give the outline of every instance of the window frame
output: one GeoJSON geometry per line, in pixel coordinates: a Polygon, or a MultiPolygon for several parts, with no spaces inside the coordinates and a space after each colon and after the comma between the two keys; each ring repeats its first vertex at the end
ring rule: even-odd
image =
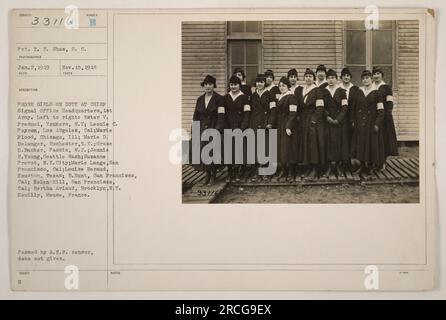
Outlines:
{"type": "MultiPolygon", "coordinates": [[[[240,42],[244,43],[251,42],[257,43],[258,49],[258,73],[261,73],[261,70],[263,70],[263,25],[262,21],[257,21],[259,25],[259,33],[238,32],[240,33],[231,33],[230,26],[232,21],[227,21],[226,28],[226,41],[227,63],[227,71],[228,79],[232,72],[232,44],[236,42],[240,42]]],[[[246,67],[250,65],[246,65],[246,49],[245,51],[243,68],[247,73],[246,67]]],[[[248,21],[242,21],[246,23],[248,21]]]]}
{"type": "MultiPolygon", "coordinates": [[[[262,21],[257,21],[258,25],[258,28],[259,32],[255,33],[256,32],[232,32],[231,27],[231,22],[234,22],[232,21],[227,21],[226,26],[226,30],[227,40],[243,40],[247,39],[252,40],[262,40],[263,36],[263,25],[262,21]]],[[[245,23],[245,31],[246,29],[246,22],[249,22],[247,21],[240,21],[245,23]]]]}
{"type": "MultiPolygon", "coordinates": [[[[360,67],[364,64],[347,64],[347,31],[365,31],[365,45],[366,61],[365,66],[367,70],[372,70],[373,66],[373,60],[372,62],[373,54],[373,39],[372,34],[375,30],[360,29],[354,28],[347,28],[347,21],[343,20],[343,53],[343,65],[347,67],[351,66],[354,67],[360,67]]],[[[391,20],[392,24],[392,28],[383,28],[378,30],[392,31],[392,64],[379,64],[380,67],[392,67],[392,87],[395,88],[397,87],[397,77],[396,73],[397,67],[396,50],[397,46],[396,44],[397,24],[395,20],[391,20]]],[[[354,21],[353,19],[348,21],[354,21]]]]}

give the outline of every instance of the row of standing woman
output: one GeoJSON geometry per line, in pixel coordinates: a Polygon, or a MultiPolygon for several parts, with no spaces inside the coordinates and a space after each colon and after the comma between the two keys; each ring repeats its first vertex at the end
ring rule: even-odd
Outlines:
{"type": "MultiPolygon", "coordinates": [[[[307,68],[303,77],[304,85],[298,85],[298,72],[292,68],[275,86],[273,70],[269,70],[256,76],[254,89],[244,83],[245,75],[242,69],[237,68],[229,80],[229,90],[223,97],[214,91],[217,86],[216,79],[208,74],[201,84],[206,92],[197,99],[193,120],[200,121],[200,131],[210,128],[221,129],[277,129],[277,151],[279,168],[277,172],[280,178],[290,181],[302,177],[308,181],[339,173],[348,168],[370,180],[373,176],[373,171],[384,169],[386,157],[392,155],[398,155],[397,141],[392,113],[393,107],[393,96],[391,87],[383,81],[383,71],[377,66],[372,71],[364,70],[361,76],[363,86],[359,87],[351,84],[352,75],[348,67],[342,70],[339,81],[337,73],[332,69],[327,70],[325,66],[319,65],[315,72],[307,68]]],[[[227,181],[239,181],[244,173],[246,166],[229,164],[227,181]]],[[[215,164],[201,166],[206,172],[205,184],[211,184],[215,182],[217,168],[215,164]]],[[[252,181],[260,179],[257,166],[252,181]]],[[[266,181],[269,176],[262,176],[266,181]]]]}

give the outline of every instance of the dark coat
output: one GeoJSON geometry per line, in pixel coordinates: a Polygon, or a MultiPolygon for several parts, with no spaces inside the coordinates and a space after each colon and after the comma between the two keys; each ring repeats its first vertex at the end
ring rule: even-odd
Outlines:
{"type": "MultiPolygon", "coordinates": [[[[328,86],[328,82],[326,80],[325,82],[319,85],[318,87],[322,89],[324,89],[328,86]]],[[[317,85],[316,81],[315,84],[317,85]]]]}
{"type": "Polygon", "coordinates": [[[303,111],[303,99],[299,99],[302,94],[302,88],[299,84],[294,90],[294,94],[298,100],[299,103],[297,112],[296,116],[296,120],[297,124],[296,127],[297,133],[296,142],[298,157],[298,163],[302,163],[303,156],[302,155],[301,149],[303,133],[302,113],[303,111]]]}
{"type": "Polygon", "coordinates": [[[342,151],[347,150],[349,160],[351,157],[351,146],[354,129],[353,122],[354,124],[354,118],[353,107],[356,96],[359,90],[358,86],[352,84],[346,91],[347,98],[348,102],[348,107],[347,111],[345,124],[343,128],[343,137],[348,137],[347,140],[342,140],[342,151]]]}
{"type": "Polygon", "coordinates": [[[326,132],[325,139],[327,161],[331,162],[346,161],[350,159],[350,153],[348,141],[349,137],[345,128],[349,127],[350,124],[347,118],[348,104],[346,93],[346,90],[339,87],[332,93],[329,91],[328,86],[324,89],[324,98],[325,116],[338,121],[338,124],[332,124],[327,121],[325,125],[326,132]]]}
{"type": "Polygon", "coordinates": [[[209,102],[207,108],[205,102],[205,94],[201,95],[197,100],[193,116],[193,121],[200,121],[200,132],[208,128],[222,129],[224,125],[224,114],[218,112],[218,107],[224,107],[224,101],[223,96],[215,92],[214,92],[209,102]]]}
{"type": "MultiPolygon", "coordinates": [[[[244,130],[249,127],[251,108],[248,96],[241,92],[234,100],[229,92],[224,97],[224,104],[226,124],[224,128],[233,130],[238,129],[244,130]]],[[[243,151],[243,163],[245,164],[247,160],[246,156],[247,146],[244,142],[243,151]]],[[[232,147],[232,164],[236,164],[235,161],[235,145],[233,142],[232,147]]]]}
{"type": "Polygon", "coordinates": [[[252,95],[252,90],[251,86],[250,86],[246,84],[242,84],[240,89],[246,96],[247,94],[249,101],[252,95]]]}
{"type": "Polygon", "coordinates": [[[300,107],[298,99],[293,93],[289,92],[289,93],[279,97],[277,104],[277,118],[278,154],[279,163],[283,164],[297,164],[299,160],[298,140],[297,129],[297,111],[300,107]],[[287,136],[286,129],[291,129],[291,135],[287,136]]]}
{"type": "MultiPolygon", "coordinates": [[[[272,93],[268,90],[264,90],[260,96],[256,90],[251,97],[250,106],[251,104],[250,127],[255,131],[256,143],[255,141],[256,159],[256,163],[258,163],[257,159],[258,137],[258,129],[266,129],[267,125],[272,125],[270,126],[275,127],[277,122],[277,113],[276,100],[272,93]]],[[[267,155],[269,151],[269,130],[264,130],[265,136],[265,149],[267,155]]]]}
{"type": "Polygon", "coordinates": [[[230,93],[229,93],[224,96],[224,104],[226,119],[226,124],[225,128],[232,129],[241,129],[243,130],[249,127],[250,113],[250,105],[248,96],[242,93],[233,100],[233,99],[230,93]]]}
{"type": "MultiPolygon", "coordinates": [[[[218,93],[214,92],[207,106],[205,102],[205,94],[201,95],[197,100],[193,116],[193,121],[200,121],[200,139],[203,132],[207,129],[215,129],[219,130],[223,129],[225,120],[223,110],[224,105],[224,101],[223,96],[219,95],[218,93]]],[[[196,143],[200,143],[200,154],[203,147],[210,142],[200,140],[200,141],[196,143]]],[[[203,164],[195,164],[194,167],[198,170],[204,169],[203,164]]],[[[189,155],[192,155],[191,151],[189,155]]]]}
{"type": "Polygon", "coordinates": [[[271,107],[276,104],[276,100],[272,93],[266,89],[260,96],[256,90],[251,97],[250,103],[251,107],[250,124],[250,128],[257,129],[264,129],[269,124],[273,125],[276,124],[276,113],[277,109],[271,107]]]}
{"type": "Polygon", "coordinates": [[[279,97],[281,93],[280,94],[280,90],[277,85],[274,85],[268,89],[267,87],[267,91],[268,90],[271,92],[273,97],[275,98],[275,99],[277,103],[278,97],[279,97]]]}
{"type": "Polygon", "coordinates": [[[385,160],[383,136],[383,123],[384,113],[383,98],[381,94],[378,90],[372,89],[366,96],[362,87],[357,93],[353,106],[353,113],[354,133],[352,139],[352,157],[361,161],[366,162],[379,167],[383,164],[385,160]],[[375,132],[374,128],[375,124],[379,128],[378,132],[375,132]]]}
{"type": "Polygon", "coordinates": [[[384,83],[377,87],[379,91],[383,97],[384,103],[384,113],[383,134],[385,153],[386,156],[398,156],[398,149],[397,138],[394,121],[392,113],[393,109],[393,95],[392,88],[388,85],[384,83]]]}
{"type": "Polygon", "coordinates": [[[324,92],[322,88],[315,87],[304,95],[304,87],[298,87],[298,91],[297,94],[301,103],[302,108],[300,121],[302,136],[299,142],[300,159],[302,163],[306,165],[311,164],[326,164],[325,139],[325,125],[323,100],[324,98],[324,92]]]}

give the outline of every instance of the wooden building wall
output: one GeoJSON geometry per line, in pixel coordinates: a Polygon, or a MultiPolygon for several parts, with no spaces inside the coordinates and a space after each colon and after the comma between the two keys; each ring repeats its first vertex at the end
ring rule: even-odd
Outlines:
{"type": "MultiPolygon", "coordinates": [[[[276,75],[276,81],[291,68],[297,68],[301,81],[305,68],[310,67],[315,69],[317,65],[324,64],[340,72],[343,66],[343,60],[344,34],[342,21],[264,21],[262,33],[263,69],[273,69],[276,75]]],[[[184,22],[182,26],[183,30],[182,47],[183,62],[182,67],[182,124],[184,129],[190,129],[196,98],[203,92],[200,83],[206,74],[213,74],[217,79],[217,92],[224,95],[227,79],[228,55],[226,22],[184,22]]],[[[419,61],[419,44],[418,21],[398,21],[395,36],[395,81],[394,86],[395,103],[394,116],[397,128],[398,139],[402,141],[415,141],[419,139],[419,79],[418,75],[419,61]]]]}
{"type": "Polygon", "coordinates": [[[419,140],[419,28],[417,19],[408,21],[398,21],[396,35],[397,41],[396,45],[397,85],[395,89],[395,109],[394,116],[396,123],[397,132],[399,140],[408,140],[410,141],[419,140]]]}
{"type": "Polygon", "coordinates": [[[227,52],[226,29],[226,22],[183,22],[182,27],[182,125],[184,129],[190,130],[194,110],[197,97],[203,93],[203,89],[200,85],[201,82],[208,73],[217,78],[217,92],[224,95],[224,89],[226,86],[227,52]]]}
{"type": "Polygon", "coordinates": [[[305,69],[309,67],[315,69],[319,64],[323,64],[332,68],[342,69],[342,52],[343,48],[342,39],[343,35],[342,28],[342,21],[265,21],[263,24],[263,61],[264,69],[273,69],[278,78],[286,73],[291,68],[296,68],[298,73],[301,84],[305,69]]]}

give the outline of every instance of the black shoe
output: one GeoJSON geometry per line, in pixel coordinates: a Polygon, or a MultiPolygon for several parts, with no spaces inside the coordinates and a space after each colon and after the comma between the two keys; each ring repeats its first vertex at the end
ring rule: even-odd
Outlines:
{"type": "Polygon", "coordinates": [[[333,166],[330,164],[325,172],[323,173],[321,178],[329,179],[330,175],[333,174],[333,166]]]}
{"type": "Polygon", "coordinates": [[[283,179],[287,179],[288,175],[288,170],[284,169],[283,169],[278,178],[278,182],[279,181],[283,179]]]}
{"type": "Polygon", "coordinates": [[[255,169],[255,171],[254,175],[251,179],[252,182],[256,182],[259,178],[258,169],[255,169]]]}
{"type": "Polygon", "coordinates": [[[216,181],[215,176],[215,174],[211,174],[211,176],[207,185],[210,186],[214,185],[215,183],[215,179],[216,181]]]}
{"type": "Polygon", "coordinates": [[[311,170],[311,168],[303,168],[303,170],[301,172],[301,178],[303,179],[307,176],[308,176],[311,170]]]}
{"type": "Polygon", "coordinates": [[[305,177],[305,180],[308,181],[312,181],[316,179],[317,173],[315,168],[312,168],[305,177]]]}
{"type": "Polygon", "coordinates": [[[290,182],[294,181],[295,175],[296,175],[296,171],[294,167],[292,167],[289,171],[287,178],[287,181],[290,182]]]}
{"type": "Polygon", "coordinates": [[[335,169],[335,173],[338,177],[340,176],[345,177],[345,167],[346,167],[344,163],[340,163],[336,165],[335,169]]]}
{"type": "Polygon", "coordinates": [[[228,171],[227,176],[225,180],[226,183],[231,183],[233,179],[233,172],[232,168],[228,168],[228,171]]]}
{"type": "Polygon", "coordinates": [[[204,181],[203,180],[203,185],[208,185],[209,182],[211,178],[211,175],[208,171],[206,174],[206,177],[204,181]]]}
{"type": "Polygon", "coordinates": [[[360,166],[351,173],[355,174],[359,174],[363,172],[364,172],[365,168],[362,164],[361,166],[360,166]]]}
{"type": "Polygon", "coordinates": [[[362,171],[360,172],[364,179],[367,180],[371,180],[372,173],[371,172],[370,168],[368,167],[363,167],[362,171]]]}

